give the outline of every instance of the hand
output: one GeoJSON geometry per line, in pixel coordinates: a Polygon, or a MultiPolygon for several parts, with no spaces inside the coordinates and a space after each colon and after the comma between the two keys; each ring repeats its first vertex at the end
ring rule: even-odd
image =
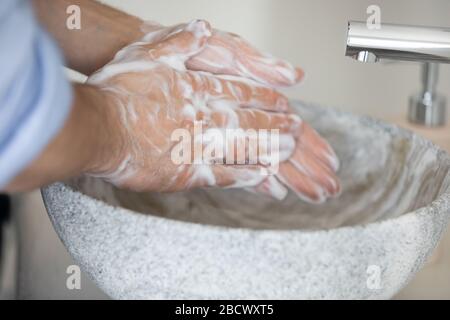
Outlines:
{"type": "Polygon", "coordinates": [[[117,130],[121,130],[122,143],[120,156],[107,162],[100,168],[90,174],[101,177],[121,187],[141,191],[176,191],[202,186],[243,187],[257,185],[268,177],[262,174],[262,164],[248,165],[226,165],[212,164],[219,159],[203,159],[203,164],[174,164],[172,152],[177,143],[170,138],[174,131],[183,128],[193,135],[193,140],[198,141],[194,129],[194,121],[202,121],[204,135],[216,128],[222,133],[225,129],[280,129],[281,138],[279,160],[286,160],[292,155],[295,145],[295,137],[301,130],[301,120],[297,115],[269,112],[275,109],[288,110],[288,100],[272,89],[258,85],[249,84],[242,81],[221,79],[209,74],[184,70],[184,64],[188,59],[202,50],[211,34],[209,25],[203,21],[194,21],[157,42],[132,44],[119,52],[114,60],[90,78],[88,82],[97,86],[107,95],[110,102],[117,110],[110,110],[118,114],[117,130]]]}
{"type": "Polygon", "coordinates": [[[297,144],[292,157],[287,161],[280,164],[279,170],[275,176],[271,176],[255,188],[255,191],[267,194],[281,200],[287,195],[288,191],[286,186],[296,193],[298,197],[308,202],[317,203],[323,203],[327,198],[337,196],[340,191],[340,184],[335,172],[339,169],[339,161],[333,150],[325,140],[312,128],[307,123],[303,123],[301,132],[297,137],[297,144]]]}
{"type": "MultiPolygon", "coordinates": [[[[231,75],[247,78],[268,86],[275,87],[283,87],[295,85],[302,80],[304,73],[302,69],[294,67],[287,61],[271,56],[270,54],[264,53],[254,47],[241,37],[235,34],[218,30],[212,30],[212,34],[208,39],[206,44],[200,52],[187,60],[186,65],[189,70],[210,72],[214,74],[231,75]]],[[[159,24],[147,21],[142,29],[148,33],[142,40],[150,43],[160,41],[169,35],[185,27],[187,24],[181,24],[169,27],[165,27],[159,24]]]]}
{"type": "MultiPolygon", "coordinates": [[[[340,185],[336,173],[339,167],[339,161],[333,150],[325,140],[312,128],[304,122],[301,132],[302,137],[296,137],[298,141],[293,157],[280,165],[280,169],[276,176],[267,177],[258,187],[249,189],[255,191],[268,194],[273,197],[282,199],[288,194],[287,186],[305,201],[320,203],[330,196],[336,196],[340,191],[340,185]]],[[[288,62],[261,52],[252,46],[238,35],[218,30],[213,30],[204,47],[199,53],[192,56],[186,63],[187,69],[213,73],[217,75],[227,75],[238,76],[253,80],[266,86],[275,87],[292,86],[302,80],[304,73],[300,68],[294,67],[288,62]]],[[[168,27],[153,23],[147,23],[148,34],[143,38],[145,42],[152,42],[160,41],[169,35],[178,32],[187,25],[185,24],[168,27]]],[[[275,110],[286,112],[285,104],[281,103],[275,110]]]]}
{"type": "MultiPolygon", "coordinates": [[[[306,200],[319,202],[338,192],[339,185],[333,171],[337,169],[337,159],[328,144],[296,116],[280,113],[269,113],[265,110],[273,111],[288,110],[288,103],[286,98],[269,88],[246,83],[241,80],[228,80],[208,74],[185,70],[186,61],[201,54],[211,37],[208,25],[200,20],[187,25],[182,25],[167,32],[146,37],[143,42],[129,46],[117,54],[115,60],[90,78],[89,82],[102,86],[122,109],[126,140],[133,143],[126,143],[121,161],[106,164],[102,172],[95,173],[120,186],[136,190],[175,191],[201,186],[257,186],[255,190],[281,199],[288,193],[281,181],[306,200]],[[289,162],[282,163],[277,177],[261,175],[261,166],[187,165],[177,166],[170,160],[170,150],[176,145],[169,138],[174,129],[183,128],[191,130],[195,119],[205,121],[207,128],[227,128],[280,129],[287,141],[298,140],[294,156],[289,162]]],[[[294,151],[294,143],[287,142],[282,147],[280,161],[286,160],[294,151]]]]}

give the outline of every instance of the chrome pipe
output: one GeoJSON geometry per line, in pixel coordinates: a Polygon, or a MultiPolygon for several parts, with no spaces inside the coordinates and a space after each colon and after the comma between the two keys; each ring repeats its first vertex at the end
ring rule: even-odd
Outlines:
{"type": "Polygon", "coordinates": [[[348,29],[346,51],[346,55],[363,62],[376,62],[382,59],[428,62],[450,63],[450,28],[436,27],[427,27],[403,25],[391,24],[381,24],[379,29],[375,29],[369,28],[365,22],[353,21],[348,21],[348,29]]]}

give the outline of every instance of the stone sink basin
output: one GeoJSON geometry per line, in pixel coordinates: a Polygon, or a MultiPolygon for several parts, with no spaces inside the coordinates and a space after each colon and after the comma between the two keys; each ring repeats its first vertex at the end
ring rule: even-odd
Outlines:
{"type": "Polygon", "coordinates": [[[343,189],[341,196],[322,205],[311,205],[302,202],[292,195],[281,202],[240,190],[198,190],[188,193],[166,194],[140,194],[118,190],[98,180],[84,179],[51,185],[42,191],[47,210],[57,232],[70,253],[94,282],[112,298],[125,299],[352,299],[387,299],[396,294],[422,266],[437,244],[448,222],[450,213],[450,156],[428,141],[405,130],[369,118],[295,102],[298,113],[331,142],[341,161],[339,173],[343,189]]]}

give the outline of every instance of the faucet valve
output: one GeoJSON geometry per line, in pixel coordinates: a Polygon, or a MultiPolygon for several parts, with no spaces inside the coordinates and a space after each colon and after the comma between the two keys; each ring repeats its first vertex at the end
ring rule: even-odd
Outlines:
{"type": "Polygon", "coordinates": [[[433,127],[445,125],[446,121],[446,100],[444,96],[436,92],[436,86],[438,79],[439,65],[435,63],[430,63],[428,62],[423,64],[422,69],[422,82],[423,88],[421,93],[410,97],[408,113],[408,118],[410,122],[431,127],[433,127]]]}
{"type": "Polygon", "coordinates": [[[439,67],[437,63],[450,63],[450,28],[413,26],[406,25],[384,24],[378,29],[368,29],[366,22],[348,21],[347,43],[345,55],[361,62],[377,62],[382,59],[410,61],[423,62],[422,73],[423,90],[420,94],[410,97],[408,115],[409,121],[414,123],[432,127],[440,126],[446,123],[446,98],[436,92],[439,67]]]}

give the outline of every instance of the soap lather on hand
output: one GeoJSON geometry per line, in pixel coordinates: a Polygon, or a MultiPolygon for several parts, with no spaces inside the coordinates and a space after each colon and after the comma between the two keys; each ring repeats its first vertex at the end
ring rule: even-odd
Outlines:
{"type": "MultiPolygon", "coordinates": [[[[285,197],[289,188],[305,201],[320,203],[340,192],[339,182],[336,175],[339,165],[338,159],[329,144],[312,128],[290,110],[288,99],[274,88],[293,85],[300,81],[303,76],[303,71],[284,61],[261,53],[237,35],[211,29],[206,21],[196,20],[189,23],[171,27],[153,26],[140,42],[129,45],[120,51],[112,61],[90,77],[88,83],[100,87],[107,97],[116,116],[122,139],[121,155],[91,174],[105,179],[116,185],[139,191],[173,192],[198,187],[242,187],[280,199],[285,197]],[[227,129],[280,129],[279,169],[274,176],[262,174],[265,163],[241,165],[217,164],[210,160],[199,164],[175,164],[171,159],[171,152],[177,143],[170,138],[174,130],[183,128],[195,134],[193,128],[196,121],[202,122],[204,132],[215,130],[221,132],[227,129]]],[[[247,145],[246,154],[251,151],[247,145]]]]}

